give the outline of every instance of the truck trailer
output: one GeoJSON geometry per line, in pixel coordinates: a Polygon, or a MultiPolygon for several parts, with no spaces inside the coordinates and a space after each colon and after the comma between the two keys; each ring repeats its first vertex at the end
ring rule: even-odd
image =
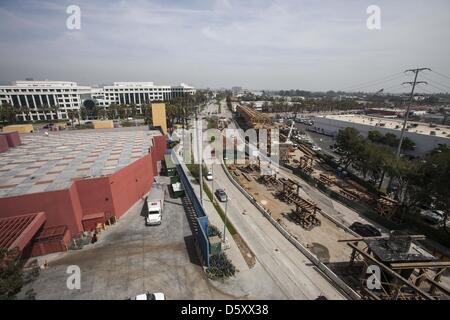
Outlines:
{"type": "Polygon", "coordinates": [[[162,219],[162,215],[164,207],[164,202],[165,194],[164,185],[155,183],[153,183],[150,193],[147,198],[147,206],[148,210],[145,222],[147,226],[153,225],[157,225],[161,224],[162,219]]]}

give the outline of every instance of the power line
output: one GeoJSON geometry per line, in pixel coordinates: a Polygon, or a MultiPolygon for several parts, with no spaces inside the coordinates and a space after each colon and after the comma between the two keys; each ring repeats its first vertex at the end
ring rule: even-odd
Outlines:
{"type": "Polygon", "coordinates": [[[438,90],[439,90],[440,93],[447,92],[448,92],[448,89],[446,89],[440,88],[430,83],[427,85],[429,85],[434,88],[438,90]]]}
{"type": "Polygon", "coordinates": [[[430,94],[434,94],[435,93],[425,88],[420,84],[418,84],[419,89],[420,89],[425,92],[430,94]]]}
{"type": "Polygon", "coordinates": [[[387,92],[387,91],[398,87],[402,87],[402,85],[401,84],[397,84],[395,85],[394,85],[390,87],[384,88],[384,91],[387,92]]]}
{"type": "Polygon", "coordinates": [[[437,84],[437,85],[442,87],[445,88],[450,89],[450,86],[449,86],[445,84],[443,84],[437,81],[424,76],[422,77],[425,78],[427,80],[432,82],[433,83],[437,84]]]}
{"type": "Polygon", "coordinates": [[[359,88],[363,87],[372,86],[376,84],[377,83],[385,81],[391,81],[397,79],[399,75],[403,76],[404,75],[401,71],[400,73],[396,73],[379,79],[365,82],[346,87],[339,90],[337,91],[343,91],[351,89],[353,90],[359,88]],[[396,77],[392,79],[389,79],[393,77],[396,77]]]}
{"type": "Polygon", "coordinates": [[[351,89],[352,91],[361,90],[367,88],[375,87],[376,86],[380,86],[386,83],[388,83],[399,79],[405,76],[402,74],[395,77],[388,79],[375,82],[374,82],[370,84],[357,87],[351,89]]]}
{"type": "Polygon", "coordinates": [[[436,71],[432,70],[430,71],[436,74],[441,76],[442,77],[446,78],[450,80],[450,77],[436,71]]]}

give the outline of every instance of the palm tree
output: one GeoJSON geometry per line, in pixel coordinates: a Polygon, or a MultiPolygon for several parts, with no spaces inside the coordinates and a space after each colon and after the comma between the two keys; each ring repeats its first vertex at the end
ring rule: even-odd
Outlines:
{"type": "Polygon", "coordinates": [[[67,113],[67,115],[69,119],[71,121],[71,125],[73,128],[74,124],[74,118],[75,120],[78,116],[78,112],[75,110],[68,110],[67,113]]]}
{"type": "Polygon", "coordinates": [[[80,115],[81,119],[86,120],[86,119],[88,115],[88,113],[86,107],[82,106],[80,109],[80,115]]]}
{"type": "Polygon", "coordinates": [[[45,104],[41,106],[41,109],[44,115],[45,120],[47,120],[47,114],[49,111],[49,107],[45,104]]]}
{"type": "Polygon", "coordinates": [[[30,122],[32,118],[30,114],[30,108],[26,106],[20,106],[19,108],[21,115],[22,113],[23,121],[27,121],[29,116],[30,120],[30,122]]]}
{"type": "Polygon", "coordinates": [[[16,120],[17,111],[10,103],[7,103],[0,105],[0,120],[3,122],[14,123],[16,120]]]}
{"type": "Polygon", "coordinates": [[[56,120],[59,120],[59,114],[58,116],[59,107],[58,105],[54,105],[50,107],[50,109],[52,113],[52,120],[53,118],[53,112],[56,116],[56,120]]]}

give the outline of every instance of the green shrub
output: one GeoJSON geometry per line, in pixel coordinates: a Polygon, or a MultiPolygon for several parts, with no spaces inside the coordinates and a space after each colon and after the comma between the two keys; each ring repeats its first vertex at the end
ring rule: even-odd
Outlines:
{"type": "Polygon", "coordinates": [[[209,237],[219,236],[221,239],[222,235],[222,234],[217,227],[213,225],[209,225],[208,228],[208,237],[209,237]]]}
{"type": "Polygon", "coordinates": [[[133,124],[132,122],[127,120],[128,121],[122,121],[121,124],[122,127],[129,127],[134,126],[134,122],[133,124]]]}
{"type": "Polygon", "coordinates": [[[218,278],[223,279],[228,278],[235,275],[236,269],[235,267],[225,253],[222,252],[217,254],[210,257],[210,266],[207,270],[208,275],[212,278],[218,278]]]}

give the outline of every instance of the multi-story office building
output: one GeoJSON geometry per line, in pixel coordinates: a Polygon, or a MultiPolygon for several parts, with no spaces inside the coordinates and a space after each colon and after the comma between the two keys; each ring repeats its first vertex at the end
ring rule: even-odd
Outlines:
{"type": "MultiPolygon", "coordinates": [[[[181,85],[177,86],[156,85],[152,82],[114,82],[112,86],[103,86],[104,101],[106,105],[110,105],[111,103],[122,104],[134,104],[138,106],[154,101],[167,101],[185,94],[195,94],[195,89],[182,83],[181,85]]],[[[103,101],[98,100],[100,104],[103,101]]]]}
{"type": "Polygon", "coordinates": [[[0,86],[0,104],[9,103],[19,110],[17,116],[19,120],[39,120],[62,119],[67,119],[69,110],[79,110],[83,100],[90,97],[91,88],[87,86],[79,86],[76,82],[58,81],[17,81],[8,86],[0,86]]]}
{"type": "Polygon", "coordinates": [[[88,86],[79,86],[76,82],[54,81],[16,81],[12,85],[6,86],[0,86],[0,104],[9,103],[20,111],[17,116],[19,120],[35,120],[68,119],[68,110],[74,110],[78,111],[85,101],[90,100],[95,105],[106,108],[113,103],[130,105],[131,104],[138,106],[155,101],[167,101],[185,94],[195,94],[195,89],[183,83],[177,86],[156,85],[152,82],[115,82],[110,86],[104,86],[100,88],[92,88],[88,86]]]}

